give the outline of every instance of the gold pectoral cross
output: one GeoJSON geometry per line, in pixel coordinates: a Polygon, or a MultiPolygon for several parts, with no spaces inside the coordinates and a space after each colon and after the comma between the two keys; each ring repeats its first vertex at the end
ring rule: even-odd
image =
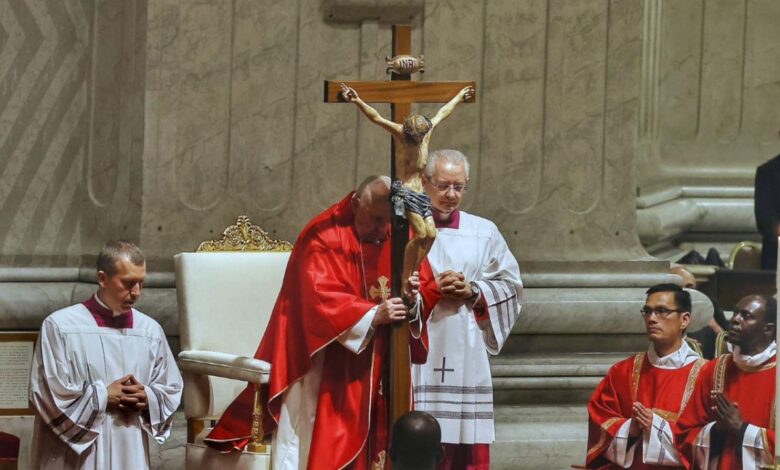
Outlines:
{"type": "Polygon", "coordinates": [[[378,279],[379,288],[372,285],[369,291],[369,295],[372,299],[377,300],[386,301],[389,297],[390,293],[390,289],[388,285],[389,279],[385,276],[380,276],[378,279]]]}

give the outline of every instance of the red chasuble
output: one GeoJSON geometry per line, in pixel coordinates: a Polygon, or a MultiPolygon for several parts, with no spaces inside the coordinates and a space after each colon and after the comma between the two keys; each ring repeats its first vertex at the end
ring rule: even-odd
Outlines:
{"type": "MultiPolygon", "coordinates": [[[[589,419],[587,462],[587,469],[602,469],[621,468],[605,458],[604,453],[609,447],[624,422],[632,416],[632,406],[636,400],[670,423],[674,423],[690,398],[698,374],[706,362],[702,358],[677,369],[664,369],[652,366],[646,357],[646,353],[640,353],[614,365],[595,390],[588,405],[589,419]]],[[[640,435],[631,469],[669,469],[669,466],[647,465],[642,462],[642,439],[640,435]]]]}
{"type": "MultiPolygon", "coordinates": [[[[279,421],[284,392],[311,370],[314,353],[325,354],[309,459],[309,468],[366,468],[386,446],[386,424],[378,423],[386,415],[379,382],[389,363],[388,352],[389,327],[378,327],[369,345],[359,354],[351,353],[336,340],[340,335],[350,329],[372,308],[381,302],[382,278],[390,279],[390,242],[379,245],[358,242],[352,225],[353,215],[350,206],[351,194],[315,218],[305,227],[296,242],[286,270],[282,288],[255,357],[271,364],[269,390],[265,391],[264,430],[269,434],[279,421]]],[[[207,439],[208,444],[221,450],[241,449],[248,443],[251,425],[252,389],[248,386],[228,408],[207,439]]],[[[427,310],[436,304],[439,295],[429,266],[426,260],[421,267],[422,294],[427,310]]],[[[427,350],[427,338],[424,330],[419,342],[427,350]]]]}
{"type": "MultiPolygon", "coordinates": [[[[776,356],[761,366],[751,370],[740,369],[735,363],[731,354],[725,354],[708,363],[703,369],[690,404],[678,421],[678,432],[676,442],[686,468],[699,468],[702,463],[695,461],[695,444],[705,426],[716,420],[716,412],[712,409],[713,403],[710,397],[711,391],[718,391],[723,393],[729,401],[737,403],[743,421],[762,429],[760,435],[769,450],[770,455],[774,455],[775,433],[774,415],[776,379],[775,374],[776,356]]],[[[735,442],[734,438],[726,437],[719,455],[719,469],[742,469],[742,442],[735,442]]]]}

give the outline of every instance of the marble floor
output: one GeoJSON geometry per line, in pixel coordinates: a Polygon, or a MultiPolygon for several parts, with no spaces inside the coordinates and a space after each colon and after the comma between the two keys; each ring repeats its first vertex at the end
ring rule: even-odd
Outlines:
{"type": "Polygon", "coordinates": [[[150,448],[151,468],[157,470],[185,470],[185,452],[187,432],[186,429],[186,422],[183,411],[179,411],[175,414],[174,423],[171,435],[163,445],[156,445],[150,441],[150,448]]]}
{"type": "MultiPolygon", "coordinates": [[[[539,469],[550,469],[569,468],[569,464],[580,463],[584,451],[584,436],[586,432],[586,411],[581,406],[561,409],[546,407],[529,407],[499,406],[496,411],[496,442],[491,449],[492,468],[496,470],[539,469]]],[[[183,410],[176,413],[172,434],[163,445],[150,444],[152,469],[185,470],[186,425],[183,410]]],[[[29,443],[32,433],[32,417],[1,417],[0,422],[0,430],[13,433],[29,443]]],[[[19,462],[19,469],[28,468],[29,455],[24,455],[19,462]]],[[[22,451],[29,453],[29,445],[23,445],[22,451]]]]}

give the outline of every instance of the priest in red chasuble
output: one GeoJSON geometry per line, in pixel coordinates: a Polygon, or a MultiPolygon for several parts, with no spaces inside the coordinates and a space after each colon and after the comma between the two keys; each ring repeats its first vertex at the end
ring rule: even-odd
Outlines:
{"type": "Polygon", "coordinates": [[[640,353],[615,364],[597,387],[589,403],[589,425],[587,463],[588,469],[615,469],[620,468],[643,469],[681,467],[681,462],[674,445],[674,424],[690,398],[697,376],[705,363],[688,345],[684,338],[685,331],[691,320],[691,295],[675,284],[659,284],[648,289],[645,304],[641,310],[650,343],[647,352],[640,353]]]}
{"type": "Polygon", "coordinates": [[[729,326],[727,339],[733,346],[733,353],[723,355],[712,361],[703,368],[689,405],[678,421],[677,442],[685,467],[695,469],[726,469],[730,470],[772,468],[774,457],[775,433],[775,383],[776,347],[775,336],[777,305],[775,298],[755,295],[743,298],[738,302],[729,326]]]}
{"type": "MultiPolygon", "coordinates": [[[[413,275],[414,297],[409,299],[389,298],[390,262],[389,224],[391,215],[389,178],[373,176],[365,180],[357,190],[313,219],[304,229],[295,244],[285,275],[281,291],[255,357],[272,364],[264,416],[266,432],[273,431],[272,462],[273,469],[359,469],[382,468],[381,462],[386,461],[388,404],[383,376],[388,364],[389,324],[409,320],[413,342],[418,342],[414,351],[426,351],[422,305],[435,305],[438,293],[427,262],[422,263],[420,276],[413,275]]],[[[249,442],[251,422],[252,392],[249,386],[230,406],[205,441],[221,450],[241,449],[249,442]]]]}

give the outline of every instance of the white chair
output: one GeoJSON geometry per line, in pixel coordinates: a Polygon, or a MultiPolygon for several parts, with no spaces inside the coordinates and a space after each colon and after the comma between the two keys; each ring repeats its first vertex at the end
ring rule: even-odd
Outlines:
{"type": "Polygon", "coordinates": [[[270,451],[262,442],[262,425],[259,386],[256,390],[251,443],[243,453],[222,454],[205,446],[202,441],[210,427],[206,424],[219,418],[229,404],[245,387],[247,382],[257,385],[268,382],[270,367],[268,363],[252,358],[265,329],[281,285],[291,247],[289,243],[272,240],[258,227],[250,224],[246,216],[241,216],[236,225],[227,228],[221,241],[203,242],[196,253],[181,253],[174,256],[182,352],[178,356],[184,379],[184,406],[188,429],[186,453],[186,468],[199,469],[216,468],[261,469],[270,468],[270,451]]]}

